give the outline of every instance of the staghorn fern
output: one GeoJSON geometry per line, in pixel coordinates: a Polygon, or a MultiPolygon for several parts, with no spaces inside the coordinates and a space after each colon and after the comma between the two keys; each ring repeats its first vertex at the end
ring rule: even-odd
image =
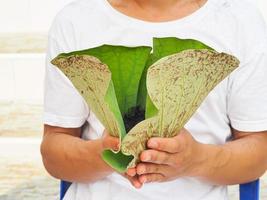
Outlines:
{"type": "Polygon", "coordinates": [[[212,89],[233,71],[239,65],[239,61],[233,56],[223,53],[218,53],[202,43],[195,40],[185,40],[174,38],[154,38],[153,53],[150,55],[151,47],[127,47],[106,45],[92,49],[68,53],[69,54],[61,54],[52,61],[70,80],[87,102],[90,108],[109,132],[112,135],[120,138],[121,142],[121,149],[117,152],[107,150],[103,152],[103,159],[115,169],[123,173],[127,168],[135,166],[139,161],[139,155],[146,147],[147,140],[152,137],[171,137],[175,136],[191,117],[212,89]],[[142,119],[135,121],[136,114],[140,114],[142,119]],[[127,119],[134,121],[128,128],[127,124],[127,119]],[[146,119],[142,115],[145,111],[146,119]],[[128,133],[126,136],[126,127],[128,133]]]}

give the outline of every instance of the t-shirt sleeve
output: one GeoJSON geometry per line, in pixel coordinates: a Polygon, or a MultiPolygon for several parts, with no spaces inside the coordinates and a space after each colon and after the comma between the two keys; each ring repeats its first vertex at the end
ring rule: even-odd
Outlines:
{"type": "Polygon", "coordinates": [[[230,77],[228,103],[228,114],[230,121],[232,127],[237,130],[242,131],[254,132],[263,131],[267,130],[267,53],[265,49],[250,55],[250,59],[245,63],[240,65],[239,69],[236,70],[230,77]]]}
{"type": "MultiPolygon", "coordinates": [[[[67,38],[68,36],[64,35],[64,30],[62,30],[65,23],[54,23],[50,31],[46,58],[46,67],[44,95],[44,114],[43,118],[44,124],[49,124],[47,125],[69,128],[73,128],[80,127],[84,124],[87,119],[89,114],[89,110],[87,104],[83,98],[76,89],[68,78],[55,66],[50,63],[53,58],[54,58],[59,54],[68,51],[68,49],[71,44],[65,42],[64,38],[67,38]]],[[[73,36],[69,35],[69,38],[73,36]]],[[[70,42],[71,39],[67,41],[70,42]]]]}

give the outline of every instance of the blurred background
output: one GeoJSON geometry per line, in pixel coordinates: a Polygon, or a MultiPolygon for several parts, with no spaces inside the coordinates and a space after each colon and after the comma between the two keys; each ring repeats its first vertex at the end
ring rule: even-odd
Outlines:
{"type": "MultiPolygon", "coordinates": [[[[1,4],[0,9],[0,110],[0,200],[45,200],[58,199],[59,186],[59,182],[48,175],[43,168],[39,151],[39,147],[42,135],[42,115],[43,93],[43,85],[46,47],[48,30],[54,17],[58,11],[72,0],[0,0],[1,4]]],[[[250,0],[258,5],[267,21],[267,1],[263,0],[250,0]]],[[[267,200],[267,177],[266,174],[262,181],[261,200],[267,200]]],[[[230,187],[231,200],[238,199],[238,191],[237,187],[230,187]]]]}

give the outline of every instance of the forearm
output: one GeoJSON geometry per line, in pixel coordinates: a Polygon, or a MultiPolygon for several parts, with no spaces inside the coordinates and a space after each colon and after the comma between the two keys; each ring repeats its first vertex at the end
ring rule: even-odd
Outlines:
{"type": "Polygon", "coordinates": [[[215,184],[226,185],[236,184],[248,182],[256,179],[260,177],[265,171],[267,167],[267,140],[266,133],[257,133],[247,137],[242,138],[229,142],[224,145],[220,146],[212,145],[208,145],[202,144],[202,160],[199,169],[195,171],[200,178],[215,184]]]}
{"type": "Polygon", "coordinates": [[[41,146],[41,150],[44,164],[48,172],[53,176],[57,178],[73,182],[93,182],[105,177],[114,171],[103,161],[101,157],[102,146],[101,140],[87,141],[81,139],[70,135],[59,133],[54,132],[49,134],[49,136],[44,136],[44,138],[41,146]]]}

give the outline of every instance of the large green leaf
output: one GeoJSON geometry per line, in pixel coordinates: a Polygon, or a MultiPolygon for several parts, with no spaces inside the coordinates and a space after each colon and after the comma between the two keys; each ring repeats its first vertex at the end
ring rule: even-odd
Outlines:
{"type": "Polygon", "coordinates": [[[168,37],[166,38],[153,38],[153,53],[150,57],[147,64],[146,69],[147,70],[143,73],[139,91],[140,90],[141,91],[139,97],[138,101],[142,104],[146,103],[146,118],[153,116],[157,113],[157,109],[156,108],[153,104],[150,98],[147,94],[146,85],[146,75],[148,67],[160,59],[166,56],[168,56],[189,49],[206,49],[213,50],[212,48],[201,42],[196,40],[190,39],[181,39],[173,37],[168,37]]]}
{"type": "Polygon", "coordinates": [[[67,77],[71,80],[73,84],[84,98],[90,107],[103,124],[112,135],[117,137],[121,137],[121,135],[125,135],[125,131],[122,118],[120,114],[118,105],[116,101],[116,97],[114,91],[111,79],[111,73],[108,68],[108,66],[104,64],[99,60],[95,57],[88,55],[71,55],[66,57],[60,56],[52,60],[52,64],[58,66],[67,77]],[[108,99],[112,99],[112,106],[105,102],[105,98],[108,99]]]}
{"type": "Polygon", "coordinates": [[[205,49],[199,50],[194,49],[192,50],[187,50],[162,58],[155,63],[148,69],[147,78],[147,89],[150,97],[158,112],[154,116],[139,123],[124,137],[122,144],[122,152],[127,155],[132,155],[134,158],[129,165],[129,167],[135,166],[139,161],[139,156],[142,151],[146,149],[146,144],[149,138],[154,137],[172,137],[178,134],[179,132],[201,104],[210,91],[236,68],[238,67],[239,61],[233,56],[223,53],[218,53],[214,51],[205,49]]]}
{"type": "Polygon", "coordinates": [[[102,45],[102,46],[94,48],[78,51],[67,53],[62,53],[57,57],[67,57],[73,55],[90,55],[95,57],[107,65],[112,74],[112,81],[114,85],[116,95],[122,116],[130,112],[132,108],[136,107],[138,93],[139,83],[147,61],[150,54],[152,48],[144,46],[136,47],[115,46],[111,45],[102,45]]]}
{"type": "MultiPolygon", "coordinates": [[[[84,98],[88,104],[90,108],[95,114],[111,135],[122,138],[126,135],[123,119],[132,114],[137,105],[137,98],[139,83],[147,60],[151,50],[151,47],[128,47],[104,45],[91,49],[61,54],[52,61],[52,63],[62,70],[65,75],[70,79],[76,88],[84,98]]],[[[124,171],[132,157],[123,155],[119,152],[113,152],[109,150],[103,151],[103,159],[119,171],[124,171]]]]}

